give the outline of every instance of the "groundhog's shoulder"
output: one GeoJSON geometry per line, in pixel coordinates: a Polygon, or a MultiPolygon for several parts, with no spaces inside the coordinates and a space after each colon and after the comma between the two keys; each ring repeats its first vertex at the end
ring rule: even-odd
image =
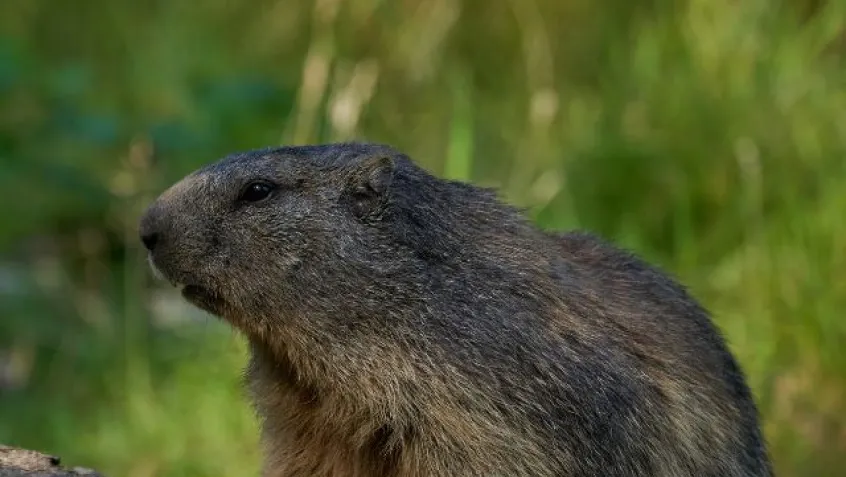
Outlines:
{"type": "Polygon", "coordinates": [[[549,234],[554,240],[562,254],[569,260],[588,266],[595,266],[608,267],[616,269],[635,268],[642,268],[645,264],[640,259],[630,252],[613,244],[605,239],[594,233],[582,230],[563,232],[550,232],[549,234]]]}
{"type": "Polygon", "coordinates": [[[612,281],[621,282],[617,285],[636,288],[649,288],[662,287],[667,294],[683,297],[685,301],[689,301],[685,288],[665,270],[650,264],[633,252],[617,245],[591,232],[578,230],[565,232],[553,232],[549,233],[558,247],[558,251],[566,261],[576,266],[582,274],[595,277],[605,282],[612,281]]]}

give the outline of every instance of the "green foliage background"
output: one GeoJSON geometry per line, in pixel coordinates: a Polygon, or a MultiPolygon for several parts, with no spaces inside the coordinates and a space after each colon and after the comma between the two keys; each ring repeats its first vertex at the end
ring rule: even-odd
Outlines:
{"type": "Polygon", "coordinates": [[[256,475],[258,456],[255,420],[239,386],[244,343],[225,326],[187,307],[151,280],[135,236],[137,216],[150,199],[186,172],[232,151],[269,145],[361,138],[395,144],[436,173],[500,188],[504,197],[526,208],[545,228],[590,228],[660,264],[681,278],[712,311],[749,376],[765,420],[766,433],[779,476],[836,476],[846,470],[846,224],[845,1],[815,0],[641,0],[417,0],[93,1],[3,0],[0,11],[0,442],[43,449],[118,477],[256,475]]]}

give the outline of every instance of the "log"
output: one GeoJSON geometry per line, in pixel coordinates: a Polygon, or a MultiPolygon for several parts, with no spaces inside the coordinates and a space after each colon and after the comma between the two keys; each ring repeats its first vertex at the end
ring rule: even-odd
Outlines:
{"type": "Polygon", "coordinates": [[[59,457],[31,450],[11,447],[0,444],[0,477],[105,477],[90,469],[79,467],[67,469],[61,467],[59,457]]]}

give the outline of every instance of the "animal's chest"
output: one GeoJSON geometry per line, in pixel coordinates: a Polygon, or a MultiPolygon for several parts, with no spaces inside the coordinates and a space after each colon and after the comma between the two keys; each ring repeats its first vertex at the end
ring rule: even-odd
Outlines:
{"type": "Polygon", "coordinates": [[[313,390],[295,387],[289,383],[272,382],[252,382],[257,410],[262,419],[262,436],[266,453],[264,477],[362,477],[395,475],[393,469],[395,462],[390,454],[382,451],[379,426],[366,417],[366,413],[344,401],[319,394],[313,390]]]}

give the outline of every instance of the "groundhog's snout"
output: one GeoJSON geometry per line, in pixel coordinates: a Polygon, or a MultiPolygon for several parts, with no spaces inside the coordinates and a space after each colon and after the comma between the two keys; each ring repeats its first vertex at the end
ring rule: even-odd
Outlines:
{"type": "Polygon", "coordinates": [[[158,241],[158,232],[142,229],[143,230],[140,234],[140,238],[145,247],[149,252],[153,252],[158,241]]]}
{"type": "Polygon", "coordinates": [[[139,237],[148,252],[149,262],[153,272],[158,278],[166,280],[178,288],[185,299],[199,307],[213,314],[221,314],[223,298],[200,276],[193,270],[197,254],[197,244],[185,239],[185,234],[177,231],[186,225],[185,221],[179,219],[179,213],[173,214],[167,199],[160,198],[149,207],[139,221],[139,237]]]}
{"type": "Polygon", "coordinates": [[[174,220],[178,217],[173,217],[168,206],[159,199],[147,208],[138,225],[138,237],[146,248],[150,266],[157,277],[180,287],[196,279],[185,265],[186,259],[190,259],[193,248],[185,246],[182,233],[177,231],[186,224],[174,220]]]}
{"type": "Polygon", "coordinates": [[[168,212],[168,207],[159,199],[148,207],[140,219],[138,227],[139,238],[148,252],[149,262],[157,276],[165,275],[171,282],[180,281],[181,277],[176,277],[175,270],[181,268],[177,265],[181,262],[180,256],[185,255],[181,250],[179,237],[175,235],[176,224],[173,223],[173,219],[168,212]]]}
{"type": "Polygon", "coordinates": [[[139,222],[139,238],[151,256],[162,255],[163,248],[172,249],[176,230],[184,228],[180,217],[185,215],[191,204],[196,202],[194,192],[198,181],[191,175],[175,184],[163,193],[146,209],[139,222]]]}
{"type": "Polygon", "coordinates": [[[161,229],[160,225],[161,221],[161,209],[157,204],[153,204],[146,210],[141,219],[139,225],[139,237],[144,246],[150,253],[154,252],[157,245],[160,241],[161,233],[161,229]]]}

